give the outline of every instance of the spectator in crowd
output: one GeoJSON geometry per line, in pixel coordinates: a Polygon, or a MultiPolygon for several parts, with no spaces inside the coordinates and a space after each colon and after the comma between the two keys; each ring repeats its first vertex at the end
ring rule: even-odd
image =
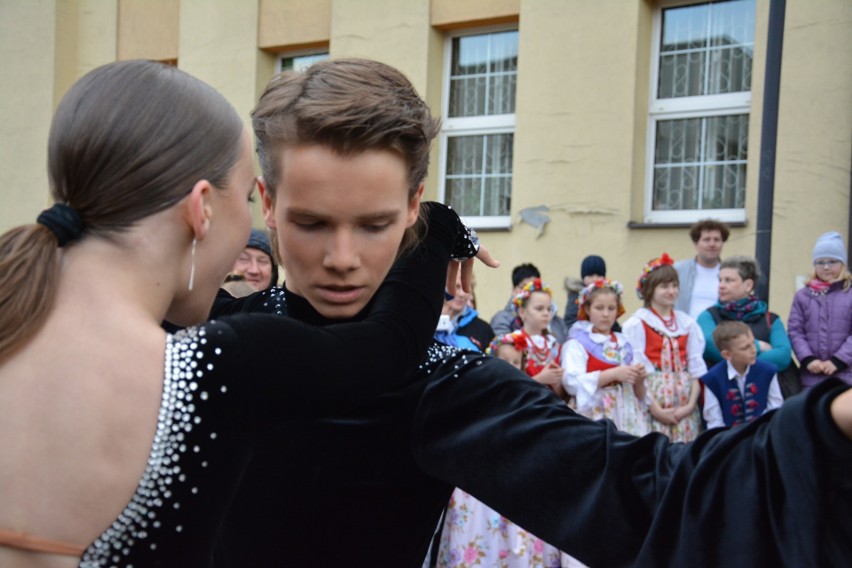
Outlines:
{"type": "MultiPolygon", "coordinates": [[[[589,255],[582,260],[581,265],[581,277],[578,281],[576,278],[569,277],[565,278],[564,284],[568,297],[564,314],[564,325],[570,330],[571,326],[576,322],[579,308],[578,302],[579,292],[600,278],[606,278],[606,265],[605,261],[602,257],[595,255],[589,255]]],[[[620,324],[616,321],[613,327],[613,331],[618,332],[621,330],[620,324]]]]}
{"type": "MultiPolygon", "coordinates": [[[[520,329],[524,326],[514,307],[514,299],[521,292],[525,285],[542,277],[537,267],[530,263],[525,263],[515,267],[512,272],[512,294],[505,307],[494,315],[491,320],[491,327],[496,335],[504,335],[520,329]]],[[[550,331],[560,344],[568,340],[568,328],[563,319],[556,314],[556,305],[553,309],[553,317],[550,323],[550,331]]]]}
{"type": "Polygon", "coordinates": [[[278,267],[273,257],[271,246],[265,230],[252,229],[247,245],[235,262],[232,272],[243,275],[245,282],[249,283],[256,291],[266,290],[278,284],[278,267]]]}
{"type": "MultiPolygon", "coordinates": [[[[846,473],[852,464],[852,392],[838,381],[828,381],[747,428],[717,431],[695,446],[669,443],[664,436],[631,437],[604,421],[591,421],[574,413],[550,392],[503,360],[436,344],[429,349],[411,384],[376,400],[270,430],[245,467],[241,493],[235,498],[214,560],[217,566],[320,565],[420,566],[453,487],[461,488],[540,537],[593,566],[716,566],[730,558],[751,565],[841,565],[847,560],[852,530],[838,501],[850,502],[846,473]],[[785,508],[772,506],[779,483],[785,487],[785,508]]],[[[395,69],[374,61],[338,59],[315,64],[302,73],[283,73],[272,79],[252,115],[264,178],[263,205],[268,226],[274,227],[287,276],[286,286],[235,301],[236,308],[298,319],[320,326],[339,321],[359,322],[374,292],[354,286],[312,286],[323,274],[348,273],[346,260],[373,253],[375,247],[361,229],[382,230],[374,223],[376,180],[369,176],[391,177],[401,200],[424,180],[430,144],[438,130],[409,81],[395,69]],[[315,259],[322,250],[304,251],[326,242],[338,267],[319,270],[315,259]],[[295,211],[307,210],[326,227],[318,233],[295,211]],[[410,128],[389,128],[388,121],[406,120],[410,128]],[[333,240],[323,232],[356,238],[333,240]]],[[[372,265],[357,274],[380,279],[401,245],[399,236],[368,258],[372,265]]],[[[352,360],[353,369],[363,369],[364,361],[352,360]]],[[[322,386],[323,375],[309,373],[322,386]]]]}
{"type": "Polygon", "coordinates": [[[624,312],[622,301],[623,286],[618,282],[599,277],[581,291],[580,300],[579,321],[572,327],[571,337],[562,349],[562,365],[565,370],[563,381],[567,391],[576,393],[577,411],[593,419],[610,419],[620,430],[636,435],[643,435],[650,432],[650,417],[645,399],[646,392],[645,379],[647,372],[644,364],[635,359],[632,347],[623,334],[614,330],[614,324],[624,312]]]}
{"type": "Polygon", "coordinates": [[[693,224],[689,233],[697,252],[694,258],[677,262],[674,266],[678,274],[680,285],[680,293],[675,308],[688,314],[696,320],[701,312],[715,304],[718,298],[718,286],[721,254],[723,245],[728,239],[730,231],[726,224],[712,219],[706,219],[693,224]]]}
{"type": "Polygon", "coordinates": [[[511,333],[500,336],[496,336],[491,342],[486,350],[486,354],[499,358],[509,363],[516,368],[520,370],[524,369],[528,348],[528,344],[525,337],[521,331],[516,331],[511,333]]]}
{"type": "Polygon", "coordinates": [[[727,320],[742,321],[749,326],[754,336],[758,359],[775,365],[778,370],[782,393],[786,387],[782,373],[790,367],[792,351],[790,342],[782,321],[777,314],[769,312],[767,304],[755,295],[754,290],[760,275],[758,264],[754,259],[743,256],[733,256],[721,262],[718,286],[718,302],[700,314],[697,320],[705,339],[704,359],[710,367],[723,360],[720,350],[713,340],[713,331],[720,322],[727,320]]]}
{"type": "Polygon", "coordinates": [[[694,440],[700,432],[700,413],[697,408],[700,386],[698,379],[706,373],[706,366],[703,360],[704,340],[700,329],[690,315],[674,308],[678,295],[678,275],[668,254],[664,253],[661,257],[648,261],[638,279],[637,294],[644,303],[625,323],[623,332],[632,347],[637,360],[644,363],[647,371],[646,385],[651,416],[651,430],[666,434],[672,441],[687,442],[694,440]]]}
{"type": "Polygon", "coordinates": [[[801,366],[801,383],[804,388],[810,388],[829,377],[834,376],[852,385],[852,289],[852,276],[848,268],[847,250],[839,232],[826,232],[817,239],[813,252],[813,272],[805,286],[796,293],[792,303],[788,325],[790,341],[801,366]]]}
{"type": "Polygon", "coordinates": [[[551,289],[543,283],[539,277],[523,286],[514,300],[514,308],[518,318],[523,323],[520,331],[527,343],[525,372],[537,381],[551,388],[560,395],[564,394],[562,387],[563,372],[559,364],[562,345],[550,331],[550,325],[554,313],[551,289]]]}
{"type": "Polygon", "coordinates": [[[783,402],[775,365],[758,360],[754,337],[749,327],[744,322],[728,320],[720,323],[713,331],[713,339],[724,359],[712,367],[700,380],[705,385],[703,415],[708,428],[729,427],[753,421],[767,411],[779,408],[783,402]]]}
{"type": "Polygon", "coordinates": [[[442,316],[435,337],[438,341],[454,347],[482,352],[486,349],[493,338],[494,334],[489,324],[477,316],[478,312],[469,303],[470,293],[465,292],[462,286],[460,274],[452,293],[447,292],[442,311],[442,316]]]}

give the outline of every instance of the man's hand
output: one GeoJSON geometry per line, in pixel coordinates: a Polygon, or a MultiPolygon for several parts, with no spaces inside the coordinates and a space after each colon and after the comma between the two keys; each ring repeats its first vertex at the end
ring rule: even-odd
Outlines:
{"type": "MultiPolygon", "coordinates": [[[[455,290],[457,279],[461,270],[461,284],[464,291],[468,293],[472,292],[474,257],[461,262],[455,261],[451,261],[448,266],[446,284],[447,290],[455,290]]],[[[480,243],[480,247],[475,258],[490,268],[496,268],[500,266],[500,262],[493,257],[484,245],[480,243]]]]}

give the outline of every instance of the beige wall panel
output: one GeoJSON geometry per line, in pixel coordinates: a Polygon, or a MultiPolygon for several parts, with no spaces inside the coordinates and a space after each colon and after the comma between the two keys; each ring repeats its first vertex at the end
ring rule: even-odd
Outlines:
{"type": "Polygon", "coordinates": [[[118,0],[118,60],[135,59],[140,58],[162,61],[178,59],[178,40],[180,0],[118,0]]]}
{"type": "Polygon", "coordinates": [[[249,124],[249,114],[256,101],[257,77],[259,51],[257,47],[257,29],[258,7],[257,2],[248,2],[244,0],[180,0],[180,37],[178,63],[180,68],[208,83],[221,92],[235,107],[242,118],[249,124]]]}
{"type": "Polygon", "coordinates": [[[813,248],[817,235],[830,230],[839,231],[849,245],[850,185],[850,157],[852,153],[852,59],[852,3],[842,0],[815,0],[807,3],[787,2],[780,99],[772,246],[772,276],[769,306],[786,320],[796,285],[796,277],[810,274],[813,248]]]}
{"type": "Polygon", "coordinates": [[[38,0],[30,2],[0,2],[0,119],[0,231],[4,232],[17,225],[34,222],[37,215],[49,202],[49,191],[46,169],[48,132],[54,104],[54,80],[53,71],[56,19],[56,2],[48,0],[38,0]]]}
{"type": "Polygon", "coordinates": [[[515,20],[520,12],[520,0],[431,0],[431,25],[441,28],[452,28],[473,23],[494,23],[515,20]]]}
{"type": "Polygon", "coordinates": [[[258,46],[264,49],[275,49],[290,48],[302,46],[307,47],[328,42],[330,35],[331,12],[332,0],[259,0],[258,46]]]}
{"type": "Polygon", "coordinates": [[[332,57],[364,57],[382,61],[403,71],[421,94],[426,93],[428,77],[431,32],[429,21],[429,3],[425,0],[334,0],[332,7],[332,17],[330,53],[332,57]]]}
{"type": "Polygon", "coordinates": [[[37,213],[51,202],[46,169],[49,126],[55,106],[74,81],[93,68],[113,60],[115,56],[116,4],[114,0],[58,0],[31,2],[0,2],[0,50],[2,57],[0,68],[0,179],[0,230],[34,221],[37,213]]]}
{"type": "Polygon", "coordinates": [[[115,60],[117,41],[117,0],[58,0],[56,4],[57,10],[57,18],[54,69],[55,75],[55,104],[57,104],[74,82],[90,70],[115,60]]]}

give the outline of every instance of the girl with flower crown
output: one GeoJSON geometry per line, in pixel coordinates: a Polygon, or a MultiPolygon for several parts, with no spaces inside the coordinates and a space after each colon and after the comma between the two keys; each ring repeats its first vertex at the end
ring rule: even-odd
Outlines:
{"type": "Polygon", "coordinates": [[[707,369],[703,359],[705,340],[700,328],[688,314],[674,309],[679,292],[678,275],[667,253],[646,263],[637,285],[637,294],[645,304],[624,323],[623,332],[632,346],[637,360],[643,362],[647,371],[647,400],[652,418],[651,429],[666,434],[672,441],[685,442],[694,440],[700,429],[700,416],[697,406],[700,388],[698,379],[706,373],[707,369]]]}
{"type": "Polygon", "coordinates": [[[611,419],[620,430],[636,435],[643,435],[650,432],[650,418],[645,401],[645,365],[634,358],[633,349],[622,333],[613,331],[616,320],[625,312],[621,301],[623,288],[619,282],[600,277],[581,290],[577,302],[579,306],[577,322],[572,327],[570,337],[562,349],[562,365],[565,371],[563,384],[568,391],[576,393],[577,412],[593,419],[611,419]]]}
{"type": "Polygon", "coordinates": [[[508,362],[519,370],[523,370],[526,360],[526,354],[528,350],[528,343],[523,333],[519,330],[510,333],[495,337],[486,350],[486,354],[493,356],[508,362]]]}
{"type": "Polygon", "coordinates": [[[567,398],[567,394],[564,390],[562,384],[563,370],[559,364],[562,345],[550,331],[549,326],[555,313],[551,289],[542,283],[541,279],[537,278],[525,285],[512,301],[517,316],[523,325],[520,331],[527,343],[528,347],[526,362],[523,370],[536,381],[548,386],[562,398],[567,398]]]}

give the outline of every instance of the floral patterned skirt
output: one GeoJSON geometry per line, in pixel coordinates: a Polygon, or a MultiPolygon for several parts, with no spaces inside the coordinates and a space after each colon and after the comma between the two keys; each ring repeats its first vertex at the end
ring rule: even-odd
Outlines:
{"type": "MultiPolygon", "coordinates": [[[[686,371],[657,371],[647,376],[646,383],[649,394],[663,408],[670,408],[688,405],[692,380],[686,371]]],[[[689,442],[694,440],[700,432],[700,416],[697,406],[694,411],[674,426],[663,424],[652,418],[651,423],[652,431],[659,432],[666,435],[674,442],[689,442]]]]}
{"type": "Polygon", "coordinates": [[[636,398],[632,385],[623,383],[615,383],[601,389],[598,403],[580,413],[594,420],[605,419],[610,419],[620,431],[639,436],[645,435],[651,431],[651,416],[645,405],[636,398]]]}
{"type": "Polygon", "coordinates": [[[460,489],[455,489],[449,503],[441,536],[437,560],[437,568],[468,568],[474,566],[481,568],[561,568],[560,551],[516,525],[460,489]]]}

